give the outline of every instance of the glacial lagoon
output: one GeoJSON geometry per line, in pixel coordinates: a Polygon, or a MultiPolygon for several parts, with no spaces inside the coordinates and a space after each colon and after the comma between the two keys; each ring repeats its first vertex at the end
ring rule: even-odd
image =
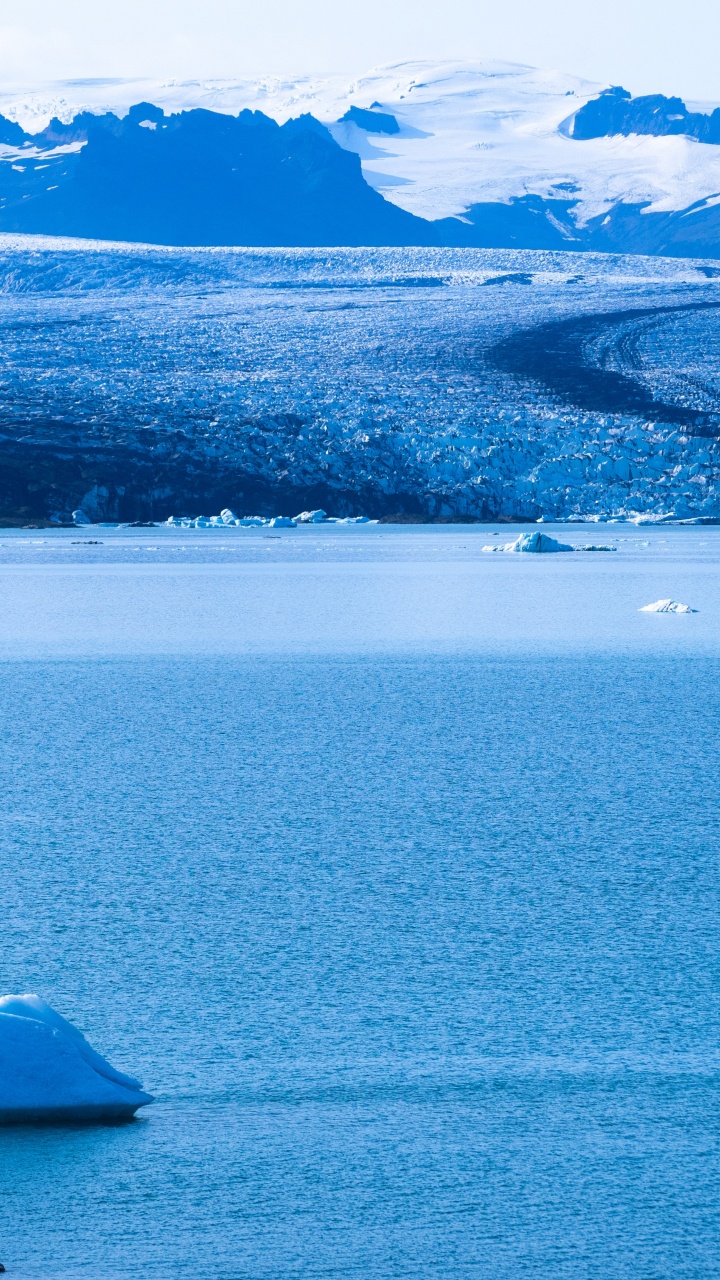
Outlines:
{"type": "Polygon", "coordinates": [[[613,542],[613,555],[483,556],[481,546],[518,536],[522,526],[10,531],[0,534],[0,653],[4,990],[37,991],[119,1069],[137,1075],[157,1100],[126,1125],[0,1128],[0,1261],[23,1280],[166,1280],[185,1272],[201,1280],[441,1280],[560,1280],[706,1280],[719,1275],[718,1044],[717,724],[720,711],[720,528],[546,526],[567,543],[613,542]],[[665,596],[691,604],[693,615],[642,614],[641,606],[665,596]]]}

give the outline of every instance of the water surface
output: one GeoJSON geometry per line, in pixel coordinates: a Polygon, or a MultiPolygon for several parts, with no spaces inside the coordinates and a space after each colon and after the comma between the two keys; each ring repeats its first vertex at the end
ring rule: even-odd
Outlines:
{"type": "Polygon", "coordinates": [[[696,1278],[719,1277],[717,755],[720,691],[716,530],[568,530],[570,541],[616,540],[618,554],[516,559],[481,553],[494,530],[372,530],[351,542],[327,531],[272,541],[143,532],[120,534],[2,536],[0,549],[1,865],[4,893],[2,989],[40,991],[120,1067],[137,1072],[159,1101],[130,1126],[0,1130],[0,1258],[13,1276],[164,1280],[186,1271],[203,1280],[453,1278],[696,1278]],[[671,593],[700,609],[687,617],[637,615],[638,605],[671,593]]]}

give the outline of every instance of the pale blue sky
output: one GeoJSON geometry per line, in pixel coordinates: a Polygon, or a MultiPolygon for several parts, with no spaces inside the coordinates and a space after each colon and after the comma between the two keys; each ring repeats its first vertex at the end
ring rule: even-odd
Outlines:
{"type": "Polygon", "coordinates": [[[636,93],[657,91],[720,101],[720,0],[592,0],[472,0],[364,0],[351,6],[336,0],[115,0],[0,0],[0,79],[30,84],[49,79],[94,76],[206,77],[332,71],[362,72],[382,63],[410,58],[503,58],[622,84],[636,93]]]}

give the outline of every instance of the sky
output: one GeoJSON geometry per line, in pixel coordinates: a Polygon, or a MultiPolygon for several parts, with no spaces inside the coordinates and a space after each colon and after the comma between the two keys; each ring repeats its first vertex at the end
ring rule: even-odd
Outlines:
{"type": "Polygon", "coordinates": [[[31,87],[51,80],[112,77],[189,78],[233,78],[345,71],[351,77],[381,65],[415,58],[477,60],[496,58],[559,70],[605,83],[622,84],[634,93],[665,92],[693,100],[720,102],[720,0],[607,0],[589,5],[585,0],[378,0],[352,5],[332,0],[31,0],[0,0],[0,83],[31,87]]]}

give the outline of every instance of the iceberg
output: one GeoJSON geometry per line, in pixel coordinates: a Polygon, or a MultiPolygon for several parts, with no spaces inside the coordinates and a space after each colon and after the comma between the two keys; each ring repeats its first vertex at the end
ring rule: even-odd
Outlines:
{"type": "Polygon", "coordinates": [[[643,612],[684,614],[698,612],[686,604],[674,601],[670,598],[666,599],[661,599],[647,605],[641,607],[639,611],[643,612]]]}
{"type": "Polygon", "coordinates": [[[72,512],[72,520],[75,525],[83,526],[93,524],[90,519],[80,508],[72,512]]]}
{"type": "Polygon", "coordinates": [[[482,548],[483,552],[537,553],[571,552],[575,549],[571,545],[563,543],[538,530],[532,533],[521,534],[517,539],[512,542],[497,546],[487,545],[482,548]]]}
{"type": "MultiPolygon", "coordinates": [[[[248,516],[238,517],[230,508],[225,508],[217,516],[169,516],[163,523],[172,528],[207,528],[252,527],[293,528],[298,524],[334,523],[339,524],[376,524],[378,520],[373,520],[364,515],[342,518],[329,516],[322,510],[305,511],[293,518],[286,516],[248,516]]],[[[91,524],[83,512],[74,512],[75,524],[91,524]]]]}
{"type": "Polygon", "coordinates": [[[130,1118],[141,1107],[153,1102],[152,1096],[144,1092],[138,1080],[117,1070],[92,1048],[81,1032],[37,995],[25,994],[0,997],[0,1122],[103,1120],[130,1118]]]}
{"type": "Polygon", "coordinates": [[[302,512],[294,517],[295,523],[321,523],[327,519],[325,510],[319,509],[315,510],[302,512]]]}

